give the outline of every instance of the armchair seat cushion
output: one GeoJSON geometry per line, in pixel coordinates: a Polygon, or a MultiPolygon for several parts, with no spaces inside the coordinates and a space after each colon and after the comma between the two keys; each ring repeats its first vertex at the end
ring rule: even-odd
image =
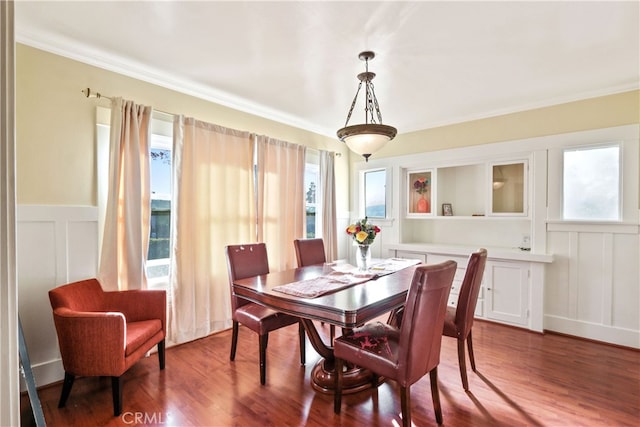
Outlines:
{"type": "Polygon", "coordinates": [[[129,356],[146,343],[155,335],[163,331],[162,322],[158,319],[147,320],[127,323],[125,356],[129,356]]]}

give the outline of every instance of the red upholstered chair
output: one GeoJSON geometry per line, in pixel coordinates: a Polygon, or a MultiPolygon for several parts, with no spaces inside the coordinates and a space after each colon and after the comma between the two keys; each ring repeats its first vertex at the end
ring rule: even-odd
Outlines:
{"type": "Polygon", "coordinates": [[[231,292],[232,314],[233,325],[230,358],[232,362],[235,358],[240,323],[257,333],[259,337],[260,379],[262,386],[266,381],[266,351],[269,332],[297,323],[299,328],[300,364],[305,365],[305,335],[304,328],[299,318],[275,311],[237,296],[233,292],[233,280],[247,278],[269,273],[268,257],[265,243],[256,243],[258,244],[232,245],[225,247],[231,292]]]}
{"type": "Polygon", "coordinates": [[[64,407],[76,376],[111,376],[114,416],[120,415],[122,408],[122,375],[157,344],[160,369],[165,368],[166,300],[166,291],[139,290],[104,292],[97,279],[89,279],[50,289],[49,294],[65,375],[62,391],[58,407],[64,407]]]}
{"type": "Polygon", "coordinates": [[[460,290],[456,307],[448,307],[445,319],[443,333],[446,336],[457,338],[457,342],[459,366],[464,390],[469,390],[466,368],[464,343],[466,339],[472,371],[476,372],[472,341],[472,327],[474,319],[474,314],[487,258],[487,250],[482,248],[470,255],[465,274],[460,290]]]}
{"type": "Polygon", "coordinates": [[[410,397],[410,386],[421,378],[428,372],[430,376],[431,390],[435,416],[438,424],[442,424],[442,417],[437,380],[437,367],[439,363],[443,326],[448,298],[457,264],[450,260],[439,264],[418,266],[415,271],[405,304],[403,318],[400,327],[380,322],[368,323],[351,331],[335,340],[334,349],[336,376],[336,390],[334,398],[334,412],[339,414],[341,407],[342,382],[344,360],[374,372],[373,385],[378,385],[378,375],[395,381],[400,385],[401,395],[402,421],[404,426],[411,426],[410,397]]]}

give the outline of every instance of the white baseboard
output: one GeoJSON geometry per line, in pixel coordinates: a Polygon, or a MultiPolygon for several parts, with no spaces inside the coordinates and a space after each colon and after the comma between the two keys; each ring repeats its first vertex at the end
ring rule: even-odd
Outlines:
{"type": "Polygon", "coordinates": [[[549,315],[545,315],[544,320],[544,329],[547,330],[580,337],[633,348],[640,349],[640,331],[619,328],[572,319],[549,315]]]}

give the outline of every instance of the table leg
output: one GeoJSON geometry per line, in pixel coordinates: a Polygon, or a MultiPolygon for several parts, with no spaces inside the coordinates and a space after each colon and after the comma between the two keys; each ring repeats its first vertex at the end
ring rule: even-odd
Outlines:
{"type": "MultiPolygon", "coordinates": [[[[308,319],[301,319],[313,347],[322,358],[316,364],[312,369],[311,378],[311,385],[317,391],[327,394],[333,394],[335,381],[335,367],[333,351],[333,347],[325,344],[312,321],[308,319]]],[[[370,371],[351,364],[345,364],[345,370],[343,374],[343,394],[352,394],[372,387],[374,379],[377,379],[376,386],[384,379],[375,377],[370,371]]]]}

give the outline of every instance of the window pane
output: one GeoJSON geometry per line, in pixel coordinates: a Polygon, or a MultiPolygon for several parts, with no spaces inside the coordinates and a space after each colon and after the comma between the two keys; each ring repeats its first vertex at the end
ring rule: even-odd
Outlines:
{"type": "Polygon", "coordinates": [[[564,151],[563,186],[563,219],[591,220],[620,220],[620,175],[619,146],[613,146],[564,151]]]}
{"type": "Polygon", "coordinates": [[[364,172],[365,216],[372,218],[386,218],[386,170],[379,170],[377,171],[364,172]]]}
{"type": "MultiPolygon", "coordinates": [[[[170,257],[170,241],[171,195],[171,150],[166,149],[152,148],[151,153],[150,170],[151,180],[150,184],[151,188],[151,203],[150,236],[148,256],[148,260],[167,259],[170,257]]],[[[154,277],[167,275],[169,273],[164,271],[164,266],[153,266],[151,262],[148,266],[148,273],[149,277],[154,277]]],[[[166,266],[168,269],[168,262],[166,266]]]]}
{"type": "Polygon", "coordinates": [[[305,195],[306,213],[306,238],[314,238],[316,235],[316,225],[317,187],[319,176],[319,170],[318,165],[309,163],[307,163],[305,169],[305,187],[306,191],[305,195]]]}

